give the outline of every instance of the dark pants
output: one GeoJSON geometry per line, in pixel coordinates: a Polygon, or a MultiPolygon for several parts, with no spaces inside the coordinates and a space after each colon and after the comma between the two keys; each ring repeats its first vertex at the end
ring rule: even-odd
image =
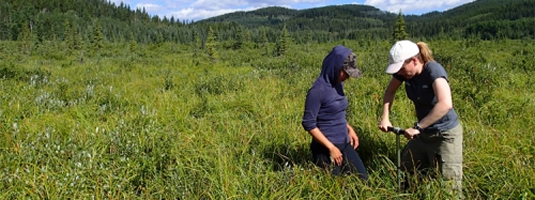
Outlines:
{"type": "Polygon", "coordinates": [[[332,169],[332,174],[337,175],[351,173],[358,173],[359,177],[363,180],[368,180],[368,175],[364,165],[361,159],[356,151],[349,143],[341,144],[334,144],[341,152],[343,156],[342,166],[335,166],[330,157],[330,153],[328,149],[321,144],[313,140],[310,146],[312,152],[314,163],[318,166],[327,170],[332,169]]]}

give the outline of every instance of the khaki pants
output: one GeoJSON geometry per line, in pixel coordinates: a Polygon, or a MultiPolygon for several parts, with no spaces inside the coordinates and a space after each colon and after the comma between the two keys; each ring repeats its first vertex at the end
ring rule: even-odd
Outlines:
{"type": "Polygon", "coordinates": [[[454,184],[452,189],[456,190],[458,192],[462,192],[462,178],[463,174],[462,163],[463,159],[462,154],[463,130],[460,124],[449,130],[440,132],[432,133],[419,134],[418,137],[410,141],[405,147],[402,154],[402,169],[411,173],[418,172],[425,169],[437,168],[445,180],[452,180],[454,184]]]}

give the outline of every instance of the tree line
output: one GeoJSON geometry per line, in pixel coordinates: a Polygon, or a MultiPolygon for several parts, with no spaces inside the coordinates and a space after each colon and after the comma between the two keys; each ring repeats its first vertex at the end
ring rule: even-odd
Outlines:
{"type": "MultiPolygon", "coordinates": [[[[286,34],[292,42],[300,44],[315,42],[320,43],[344,39],[365,40],[390,40],[400,15],[382,11],[374,7],[362,5],[351,5],[331,6],[302,10],[296,10],[279,7],[270,7],[248,12],[236,12],[199,21],[182,21],[173,17],[161,19],[158,15],[152,16],[142,8],[133,9],[128,5],[122,3],[118,5],[104,0],[40,0],[27,1],[7,0],[0,3],[0,40],[12,40],[37,42],[48,41],[68,41],[74,47],[93,42],[95,36],[106,42],[118,42],[133,41],[144,44],[156,44],[165,42],[178,43],[194,43],[198,38],[205,43],[211,30],[217,41],[225,42],[227,48],[241,47],[243,43],[254,43],[258,46],[265,42],[275,43],[280,40],[282,34],[286,34]],[[283,33],[283,29],[288,33],[283,33]]],[[[512,39],[535,38],[535,13],[532,8],[535,7],[535,0],[504,1],[500,0],[479,0],[445,12],[435,12],[418,16],[404,15],[405,30],[410,38],[433,38],[438,37],[495,39],[506,38],[512,39]]]]}

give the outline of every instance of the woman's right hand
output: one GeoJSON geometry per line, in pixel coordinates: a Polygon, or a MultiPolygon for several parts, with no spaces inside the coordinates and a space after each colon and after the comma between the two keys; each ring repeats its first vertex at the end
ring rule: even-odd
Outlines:
{"type": "Polygon", "coordinates": [[[378,128],[384,132],[388,132],[388,127],[391,127],[392,125],[390,121],[388,120],[390,119],[382,119],[379,124],[378,127],[378,128]]]}
{"type": "Polygon", "coordinates": [[[331,158],[332,160],[335,164],[335,165],[340,166],[341,166],[343,159],[342,153],[341,152],[335,145],[333,148],[329,149],[331,158]]]}

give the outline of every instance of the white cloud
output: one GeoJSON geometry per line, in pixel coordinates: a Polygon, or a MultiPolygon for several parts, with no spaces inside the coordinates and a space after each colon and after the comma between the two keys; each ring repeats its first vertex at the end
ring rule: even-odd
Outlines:
{"type": "Polygon", "coordinates": [[[199,0],[191,4],[191,7],[198,9],[211,10],[215,10],[224,9],[235,10],[231,8],[240,8],[248,5],[248,3],[243,1],[229,0],[199,0]]]}
{"type": "Polygon", "coordinates": [[[166,9],[162,6],[157,4],[138,4],[137,3],[136,8],[145,8],[146,12],[152,15],[154,13],[158,13],[166,9]]]}
{"type": "Polygon", "coordinates": [[[145,10],[151,15],[167,16],[168,17],[173,16],[182,20],[199,20],[228,13],[239,11],[248,11],[271,6],[280,6],[295,9],[303,9],[319,7],[330,5],[351,4],[368,5],[373,6],[379,9],[395,13],[401,10],[403,14],[425,13],[437,10],[442,11],[446,9],[450,9],[475,0],[109,0],[117,4],[122,1],[126,3],[130,2],[130,5],[136,5],[135,7],[140,8],[145,7],[145,10]]]}
{"type": "Polygon", "coordinates": [[[442,10],[448,8],[452,8],[461,5],[465,3],[471,2],[474,0],[367,0],[364,4],[369,5],[391,12],[398,13],[401,9],[402,13],[411,13],[415,11],[427,10],[429,12],[436,10],[442,10]]]}
{"type": "MultiPolygon", "coordinates": [[[[290,7],[283,5],[288,2],[284,0],[269,0],[265,1],[251,0],[198,0],[190,4],[187,8],[183,7],[177,11],[172,11],[160,15],[162,16],[164,15],[169,17],[173,16],[176,18],[181,19],[192,20],[190,19],[198,20],[221,15],[234,12],[241,11],[250,11],[262,8],[264,7],[276,5],[286,7],[290,7]]],[[[172,1],[167,1],[168,5],[165,7],[181,7],[172,1]]],[[[296,2],[314,2],[321,1],[323,0],[290,0],[296,2]]]]}
{"type": "Polygon", "coordinates": [[[190,4],[192,8],[211,10],[224,9],[228,9],[232,10],[237,9],[244,9],[245,7],[252,8],[250,7],[259,8],[270,6],[294,5],[297,4],[312,4],[317,3],[326,2],[326,0],[198,0],[190,4]]]}
{"type": "Polygon", "coordinates": [[[109,0],[109,2],[111,2],[115,4],[116,5],[120,5],[121,1],[122,2],[125,4],[129,4],[130,3],[129,0],[109,0]]]}
{"type": "Polygon", "coordinates": [[[162,3],[164,4],[166,8],[173,9],[181,9],[190,5],[192,1],[190,0],[166,0],[162,3]],[[185,5],[187,6],[184,6],[185,5]]]}
{"type": "Polygon", "coordinates": [[[240,11],[249,11],[258,9],[260,8],[254,8],[250,7],[252,8],[238,9],[221,9],[217,10],[197,9],[189,8],[180,10],[176,12],[172,12],[168,14],[165,15],[169,17],[172,16],[180,20],[190,20],[194,19],[195,20],[208,18],[225,14],[240,11]]]}

